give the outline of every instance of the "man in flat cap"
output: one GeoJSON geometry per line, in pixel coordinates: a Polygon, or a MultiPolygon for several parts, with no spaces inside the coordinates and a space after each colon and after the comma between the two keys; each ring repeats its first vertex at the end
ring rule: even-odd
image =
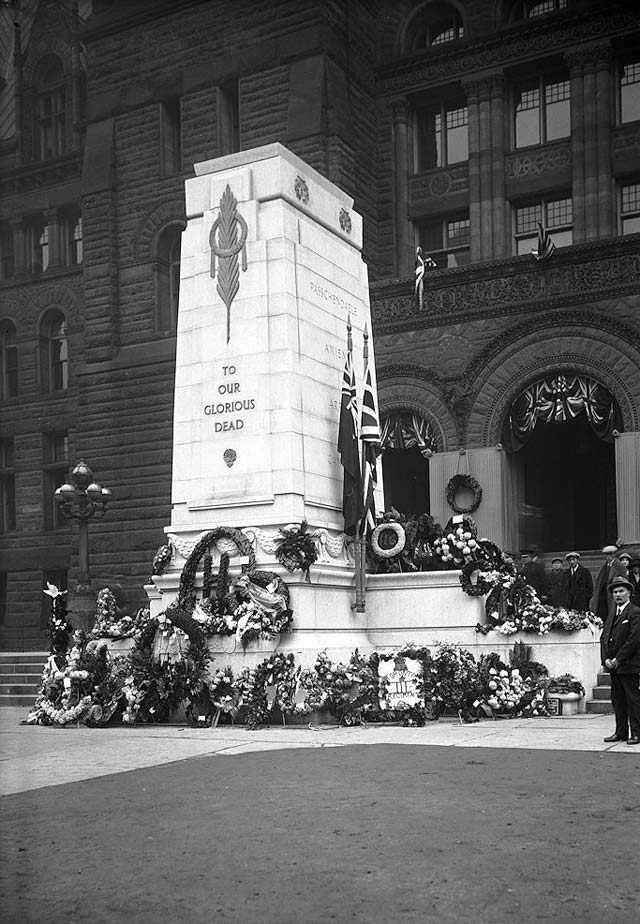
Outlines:
{"type": "Polygon", "coordinates": [[[609,584],[614,602],[614,610],[605,623],[600,641],[602,665],[609,671],[611,679],[611,698],[615,716],[615,733],[605,738],[605,742],[626,741],[628,745],[640,745],[640,608],[630,602],[633,586],[627,577],[617,576],[609,584]]]}
{"type": "Polygon", "coordinates": [[[533,545],[520,551],[520,570],[525,576],[527,582],[535,591],[541,602],[547,602],[548,592],[547,579],[544,565],[539,561],[538,556],[539,551],[537,546],[533,545]]]}
{"type": "Polygon", "coordinates": [[[563,560],[559,557],[554,557],[551,561],[551,569],[547,579],[547,584],[549,592],[549,601],[552,606],[560,606],[562,598],[561,594],[562,568],[563,560]]]}
{"type": "Polygon", "coordinates": [[[596,578],[594,592],[590,602],[590,610],[602,620],[603,626],[613,607],[613,599],[608,586],[615,576],[626,576],[626,571],[624,565],[617,557],[619,550],[617,545],[604,545],[601,551],[605,558],[596,578]]]}
{"type": "Polygon", "coordinates": [[[590,571],[579,563],[580,554],[576,551],[565,554],[569,567],[563,572],[561,582],[561,606],[581,612],[587,612],[593,592],[593,581],[590,571]]]}

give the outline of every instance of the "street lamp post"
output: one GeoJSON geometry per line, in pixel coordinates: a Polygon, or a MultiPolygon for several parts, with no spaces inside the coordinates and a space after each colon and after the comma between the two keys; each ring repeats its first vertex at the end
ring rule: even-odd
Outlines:
{"type": "Polygon", "coordinates": [[[64,517],[77,520],[79,529],[78,548],[79,565],[77,583],[75,594],[70,601],[70,615],[75,618],[77,627],[89,631],[92,627],[95,614],[95,601],[91,594],[91,580],[89,562],[88,521],[95,516],[103,517],[113,493],[94,481],[93,472],[84,461],[80,460],[71,473],[71,483],[65,483],[55,491],[55,498],[64,517]]]}

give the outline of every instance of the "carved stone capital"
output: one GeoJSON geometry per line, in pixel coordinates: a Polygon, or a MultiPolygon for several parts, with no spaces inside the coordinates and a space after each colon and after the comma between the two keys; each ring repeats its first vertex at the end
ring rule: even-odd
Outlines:
{"type": "Polygon", "coordinates": [[[402,97],[394,100],[391,103],[391,108],[394,124],[408,123],[410,111],[410,107],[406,98],[402,97]]]}
{"type": "Polygon", "coordinates": [[[575,71],[580,72],[598,69],[610,69],[613,61],[613,51],[609,41],[598,45],[567,52],[564,56],[564,60],[572,73],[575,71]]]}

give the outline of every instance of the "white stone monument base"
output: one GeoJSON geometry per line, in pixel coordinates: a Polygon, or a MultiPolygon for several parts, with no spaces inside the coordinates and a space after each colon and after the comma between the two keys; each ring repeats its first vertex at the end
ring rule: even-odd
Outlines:
{"type": "MultiPolygon", "coordinates": [[[[373,575],[367,576],[366,613],[356,613],[352,605],[355,599],[353,570],[312,568],[308,583],[299,575],[289,575],[279,569],[290,590],[293,613],[292,630],[275,638],[249,642],[245,648],[232,636],[211,638],[209,646],[214,659],[213,670],[230,666],[236,676],[244,667],[253,667],[275,651],[294,654],[296,663],[304,667],[312,667],[319,652],[326,650],[330,660],[346,663],[356,648],[363,654],[392,647],[397,648],[410,644],[434,648],[439,643],[453,643],[469,649],[477,659],[483,654],[496,651],[505,663],[509,664],[509,652],[517,641],[531,646],[531,659],[545,664],[551,677],[570,673],[583,683],[587,695],[579,701],[579,711],[583,712],[600,668],[599,637],[587,629],[570,633],[554,632],[544,636],[520,632],[506,636],[494,630],[487,635],[476,632],[477,623],[484,623],[484,597],[470,597],[460,587],[458,571],[373,575]]],[[[153,617],[159,615],[177,595],[179,572],[154,578],[154,584],[147,587],[153,617]]]]}

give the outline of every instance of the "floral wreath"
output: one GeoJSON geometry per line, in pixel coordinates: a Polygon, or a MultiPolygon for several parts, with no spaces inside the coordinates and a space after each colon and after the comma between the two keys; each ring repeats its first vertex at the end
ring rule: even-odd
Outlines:
{"type": "Polygon", "coordinates": [[[371,535],[371,544],[373,552],[378,558],[387,559],[393,558],[399,555],[405,547],[406,539],[406,533],[401,523],[389,521],[381,524],[374,529],[371,535]],[[392,547],[388,548],[381,547],[380,542],[380,537],[385,533],[391,533],[395,536],[396,540],[392,547]]]}
{"type": "Polygon", "coordinates": [[[461,570],[460,583],[464,592],[471,596],[482,596],[490,592],[495,584],[495,578],[487,579],[481,570],[482,562],[477,560],[465,563],[461,570]],[[471,578],[474,573],[478,575],[475,583],[472,582],[471,578]]]}
{"type": "Polygon", "coordinates": [[[482,499],[482,489],[477,480],[468,474],[455,474],[449,481],[446,488],[446,499],[449,506],[457,513],[473,513],[479,506],[482,499]],[[473,496],[471,503],[467,506],[460,506],[456,501],[456,494],[463,487],[468,489],[472,492],[473,496]]]}

